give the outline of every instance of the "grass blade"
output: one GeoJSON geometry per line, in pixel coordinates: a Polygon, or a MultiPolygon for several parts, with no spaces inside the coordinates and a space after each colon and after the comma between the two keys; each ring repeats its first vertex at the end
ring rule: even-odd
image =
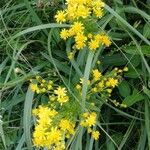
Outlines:
{"type": "Polygon", "coordinates": [[[24,129],[25,139],[27,146],[28,150],[32,150],[32,146],[31,135],[30,129],[31,125],[31,117],[32,113],[31,115],[32,109],[32,103],[34,95],[34,94],[31,90],[29,86],[26,96],[24,106],[24,110],[23,121],[23,125],[24,129]]]}

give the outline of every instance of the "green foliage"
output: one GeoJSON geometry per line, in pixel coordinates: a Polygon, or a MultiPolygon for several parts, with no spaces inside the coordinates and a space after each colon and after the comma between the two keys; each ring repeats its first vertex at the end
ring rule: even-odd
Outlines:
{"type": "MultiPolygon", "coordinates": [[[[29,84],[29,80],[40,74],[43,78],[51,77],[59,83],[61,81],[69,90],[71,94],[74,94],[74,84],[79,82],[79,77],[84,76],[88,81],[89,74],[94,67],[99,68],[104,74],[116,67],[123,68],[126,66],[130,69],[124,74],[120,84],[112,93],[112,97],[106,102],[105,98],[100,99],[99,95],[94,95],[100,107],[93,107],[99,114],[99,118],[97,127],[101,133],[101,137],[97,142],[93,142],[83,129],[77,129],[77,134],[69,141],[67,141],[68,147],[73,150],[78,149],[94,150],[105,149],[111,150],[116,149],[135,149],[142,150],[150,149],[150,64],[150,12],[150,3],[148,0],[144,2],[135,0],[129,1],[114,0],[110,1],[106,0],[105,13],[104,17],[97,22],[84,22],[90,31],[97,31],[100,26],[100,32],[106,32],[112,40],[112,44],[110,48],[105,49],[101,48],[97,51],[94,57],[86,51],[80,51],[75,54],[75,58],[69,62],[67,56],[73,41],[66,43],[60,39],[59,33],[61,28],[70,26],[67,24],[57,24],[53,17],[57,9],[64,9],[64,1],[59,0],[55,1],[43,0],[37,0],[33,1],[25,0],[5,0],[0,2],[0,110],[2,118],[0,118],[0,149],[14,150],[36,149],[32,144],[32,133],[34,129],[34,120],[31,116],[31,109],[37,107],[41,101],[45,101],[45,96],[39,97],[37,95],[33,97],[33,93],[28,88],[29,84]],[[111,101],[115,99],[121,104],[126,104],[127,108],[116,107],[111,101]],[[100,64],[96,63],[100,60],[100,64]]],[[[85,82],[83,85],[83,101],[86,101],[87,85],[85,82]]],[[[79,110],[76,102],[75,107],[71,106],[65,106],[75,111],[79,110]]],[[[89,102],[85,105],[90,108],[89,102]]]]}

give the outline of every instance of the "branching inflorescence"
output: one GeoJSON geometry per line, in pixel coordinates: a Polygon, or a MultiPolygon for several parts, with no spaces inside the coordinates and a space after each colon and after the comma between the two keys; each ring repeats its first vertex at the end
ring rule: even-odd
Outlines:
{"type": "MultiPolygon", "coordinates": [[[[64,150],[66,147],[66,142],[76,135],[76,131],[78,127],[84,127],[91,136],[95,141],[99,139],[100,134],[96,127],[98,117],[97,112],[92,109],[100,107],[97,100],[99,96],[105,100],[110,97],[113,90],[118,85],[121,80],[121,75],[123,71],[127,71],[127,68],[121,69],[116,68],[111,71],[104,74],[99,69],[95,69],[91,70],[90,75],[89,81],[87,86],[88,90],[86,98],[86,108],[84,112],[81,105],[80,100],[82,100],[82,94],[81,90],[83,85],[83,77],[74,87],[74,94],[79,101],[77,101],[73,95],[69,93],[66,87],[65,88],[61,82],[56,83],[55,81],[42,79],[42,77],[38,76],[34,79],[31,80],[31,84],[30,86],[31,90],[37,94],[45,95],[48,100],[46,104],[43,104],[32,110],[36,120],[36,124],[33,135],[33,142],[35,146],[40,147],[45,147],[51,150],[64,150]]],[[[103,11],[104,3],[100,0],[66,0],[66,8],[63,10],[59,10],[55,16],[57,23],[65,23],[70,24],[69,29],[63,28],[60,33],[60,37],[64,40],[72,39],[74,44],[71,48],[75,50],[80,50],[86,47],[91,51],[95,52],[101,45],[108,47],[112,44],[108,36],[103,32],[99,28],[97,24],[98,19],[103,16],[103,11]]],[[[117,103],[116,101],[111,101],[116,105],[123,107],[127,107],[125,105],[117,103]]]]}

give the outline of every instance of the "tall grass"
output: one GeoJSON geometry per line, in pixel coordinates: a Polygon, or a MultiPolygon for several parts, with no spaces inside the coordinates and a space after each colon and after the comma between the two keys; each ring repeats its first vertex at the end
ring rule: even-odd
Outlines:
{"type": "MultiPolygon", "coordinates": [[[[35,107],[40,103],[44,101],[44,97],[39,98],[35,98],[33,93],[28,88],[30,79],[38,74],[44,77],[48,75],[52,75],[62,80],[62,81],[72,95],[73,93],[73,85],[71,85],[70,80],[77,81],[81,76],[85,76],[85,83],[83,83],[82,96],[82,106],[84,110],[87,90],[87,81],[91,70],[99,59],[102,63],[102,66],[99,66],[103,71],[110,70],[115,67],[121,67],[128,66],[129,70],[124,76],[124,78],[120,85],[114,91],[113,97],[130,106],[125,109],[117,107],[110,103],[103,103],[101,108],[98,108],[100,119],[97,125],[101,132],[101,136],[99,140],[95,142],[81,129],[77,130],[76,137],[73,137],[68,145],[68,149],[75,150],[79,150],[83,149],[88,150],[110,150],[121,149],[126,150],[130,149],[141,150],[146,150],[150,149],[150,65],[150,4],[148,0],[144,2],[136,0],[126,1],[116,0],[110,1],[106,1],[105,14],[103,18],[97,22],[100,27],[107,32],[113,43],[111,47],[105,50],[99,49],[94,58],[92,53],[88,53],[85,51],[80,51],[76,57],[78,58],[67,64],[67,55],[69,48],[64,49],[65,45],[61,40],[59,36],[59,29],[65,27],[69,26],[65,24],[56,24],[53,17],[57,10],[64,7],[64,1],[59,0],[53,1],[45,0],[41,1],[17,0],[6,1],[0,1],[0,138],[0,149],[13,150],[23,150],[36,149],[32,143],[32,135],[34,123],[31,113],[31,109],[35,107]]],[[[66,47],[71,47],[68,42],[66,47]]],[[[102,102],[99,97],[98,102],[102,102]]],[[[74,95],[75,99],[79,98],[74,95]]]]}

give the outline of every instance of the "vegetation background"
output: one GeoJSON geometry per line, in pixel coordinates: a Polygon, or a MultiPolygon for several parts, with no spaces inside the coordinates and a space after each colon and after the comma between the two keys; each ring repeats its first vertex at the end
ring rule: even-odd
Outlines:
{"type": "MultiPolygon", "coordinates": [[[[33,97],[27,91],[29,84],[29,79],[37,75],[46,76],[49,74],[56,74],[58,70],[60,78],[63,76],[68,77],[72,69],[72,65],[66,62],[67,60],[66,51],[64,51],[64,45],[59,36],[59,29],[55,23],[54,16],[57,10],[64,8],[64,0],[1,0],[0,3],[0,118],[0,150],[28,150],[30,143],[33,126],[33,123],[31,115],[31,108],[37,105],[36,101],[32,100],[33,97]],[[54,30],[51,43],[52,47],[52,55],[57,71],[54,67],[48,49],[48,35],[52,28],[54,30]],[[31,101],[27,101],[27,99],[31,99],[31,101]]],[[[101,136],[100,140],[96,142],[89,148],[87,148],[86,144],[92,142],[88,138],[83,147],[88,150],[92,149],[96,150],[100,149],[105,150],[113,150],[117,149],[130,150],[146,150],[150,149],[150,64],[150,0],[106,0],[105,13],[104,17],[98,22],[99,26],[103,26],[108,33],[113,43],[111,47],[101,53],[97,58],[102,62],[104,70],[110,70],[115,67],[121,67],[128,66],[129,70],[128,72],[124,74],[124,79],[118,87],[113,91],[113,97],[124,103],[128,106],[126,109],[119,108],[108,102],[103,105],[101,109],[101,136]]],[[[44,95],[39,101],[44,102],[44,95]]]]}

